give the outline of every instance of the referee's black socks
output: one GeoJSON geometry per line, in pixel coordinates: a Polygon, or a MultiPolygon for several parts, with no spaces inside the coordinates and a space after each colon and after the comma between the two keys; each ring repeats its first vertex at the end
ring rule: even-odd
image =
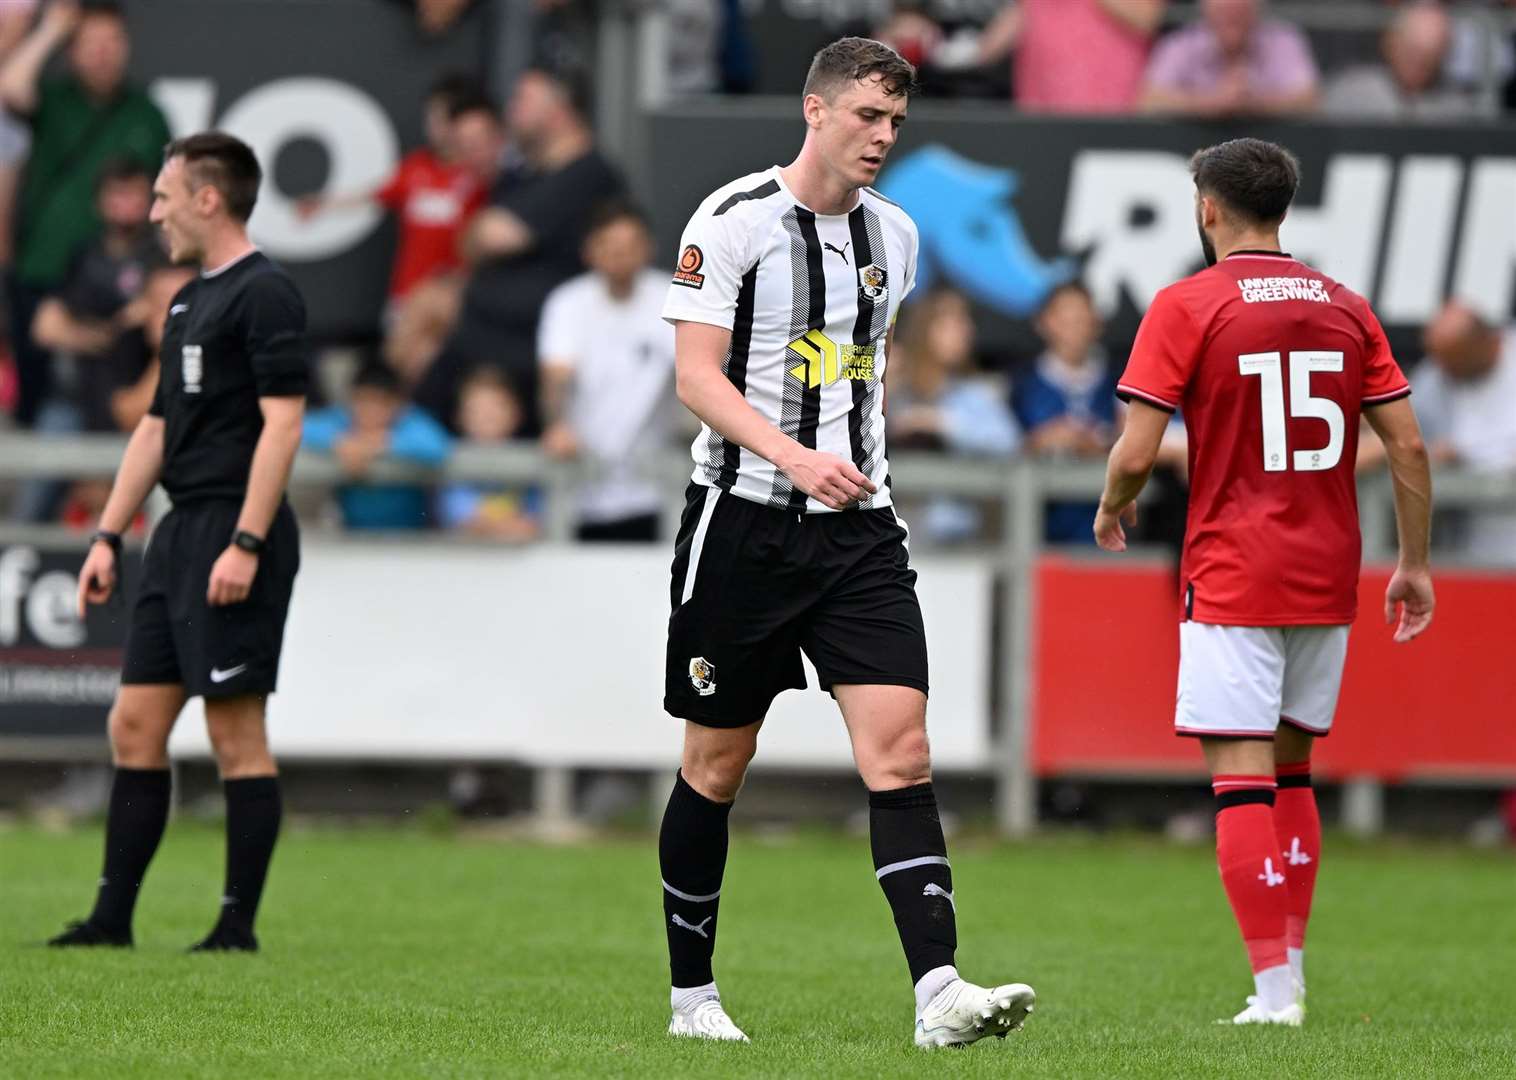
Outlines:
{"type": "Polygon", "coordinates": [[[876,876],[889,903],[914,984],[934,970],[953,965],[957,941],[952,879],[933,786],[929,781],[904,788],[869,792],[871,847],[876,876]]]}
{"type": "Polygon", "coordinates": [[[226,803],[226,872],[220,926],[251,934],[282,817],[282,801],[278,776],[266,776],[226,780],[224,784],[226,803]]]}
{"type": "Polygon", "coordinates": [[[106,822],[104,862],[95,905],[88,921],[119,936],[130,936],[134,908],[142,881],[164,833],[169,812],[171,792],[171,774],[169,769],[140,769],[116,767],[113,779],[106,822]]]}

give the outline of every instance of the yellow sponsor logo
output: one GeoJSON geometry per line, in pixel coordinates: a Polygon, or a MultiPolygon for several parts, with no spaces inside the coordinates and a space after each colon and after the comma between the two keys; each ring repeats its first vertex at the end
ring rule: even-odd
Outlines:
{"type": "Polygon", "coordinates": [[[789,369],[789,374],[804,383],[809,390],[831,385],[841,380],[870,382],[875,378],[875,345],[838,344],[819,329],[814,329],[789,344],[788,351],[791,358],[800,361],[789,369]]]}

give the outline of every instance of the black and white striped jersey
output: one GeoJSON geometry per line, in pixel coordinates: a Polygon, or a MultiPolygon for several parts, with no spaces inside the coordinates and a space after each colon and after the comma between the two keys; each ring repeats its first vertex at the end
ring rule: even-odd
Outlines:
{"type": "MultiPolygon", "coordinates": [[[[885,340],[900,304],[915,284],[919,234],[902,208],[867,188],[860,191],[858,205],[848,214],[822,215],[805,208],[786,187],[777,166],[729,183],[706,198],[688,223],[662,315],[671,322],[693,321],[731,329],[732,341],[723,371],[751,405],[784,433],[807,446],[851,460],[879,489],[860,506],[879,509],[891,505],[884,433],[885,340]]],[[[809,512],[830,512],[822,503],[799,492],[772,464],[704,426],[692,448],[694,480],[773,507],[809,512]]]]}

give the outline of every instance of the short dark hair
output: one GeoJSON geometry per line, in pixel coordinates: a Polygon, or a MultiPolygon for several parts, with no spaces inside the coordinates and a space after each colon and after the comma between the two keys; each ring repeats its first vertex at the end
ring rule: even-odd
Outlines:
{"type": "Polygon", "coordinates": [[[623,199],[613,199],[598,204],[593,208],[586,221],[585,236],[591,236],[608,227],[623,221],[631,221],[646,229],[651,229],[651,223],[646,213],[636,203],[623,199]]]}
{"type": "Polygon", "coordinates": [[[382,360],[370,359],[359,368],[354,375],[349,386],[350,392],[363,388],[378,390],[399,397],[403,392],[403,384],[397,372],[382,360]]]}
{"type": "Polygon", "coordinates": [[[95,181],[95,189],[97,193],[110,183],[133,181],[152,182],[152,173],[138,158],[128,155],[115,155],[105,159],[97,170],[95,181]]]}
{"type": "Polygon", "coordinates": [[[1254,224],[1275,224],[1283,219],[1298,189],[1300,172],[1298,159],[1288,150],[1277,144],[1254,138],[1238,138],[1197,151],[1191,158],[1190,167],[1197,188],[1202,194],[1215,197],[1229,209],[1254,224]]]}
{"type": "Polygon", "coordinates": [[[845,37],[828,45],[815,54],[804,84],[803,95],[816,94],[829,100],[846,84],[865,81],[878,76],[887,96],[908,97],[919,89],[915,67],[889,46],[879,41],[858,37],[845,37]]]}
{"type": "Polygon", "coordinates": [[[502,122],[499,109],[495,102],[481,91],[477,93],[454,99],[449,104],[449,119],[453,121],[474,113],[486,113],[497,126],[502,122]]]}
{"type": "Polygon", "coordinates": [[[165,162],[177,157],[183,157],[192,188],[208,185],[213,186],[220,192],[229,214],[238,221],[247,222],[255,206],[262,173],[255,154],[246,143],[224,132],[209,131],[174,140],[164,150],[165,162]]]}
{"type": "Polygon", "coordinates": [[[587,119],[594,104],[590,79],[580,66],[568,60],[549,62],[545,60],[532,64],[522,74],[533,74],[544,78],[553,84],[574,112],[582,119],[587,119]]]}
{"type": "Polygon", "coordinates": [[[104,16],[113,18],[124,23],[126,18],[123,4],[117,0],[86,0],[81,6],[81,17],[104,16]]]}
{"type": "Polygon", "coordinates": [[[1052,286],[1046,295],[1037,312],[1037,318],[1041,318],[1058,298],[1065,293],[1075,293],[1083,297],[1087,303],[1094,307],[1094,296],[1088,285],[1082,280],[1078,278],[1070,278],[1052,286]]]}
{"type": "Polygon", "coordinates": [[[460,101],[484,96],[485,92],[482,82],[474,76],[463,72],[449,72],[441,76],[430,85],[426,94],[427,101],[440,99],[449,111],[453,110],[460,101]]]}

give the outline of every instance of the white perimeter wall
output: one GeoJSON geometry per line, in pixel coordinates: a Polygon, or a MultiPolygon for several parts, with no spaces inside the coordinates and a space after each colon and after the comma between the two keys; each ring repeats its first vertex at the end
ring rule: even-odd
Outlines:
{"type": "MultiPolygon", "coordinates": [[[[514,550],[404,543],[308,541],[287,630],[279,693],[270,702],[273,750],[284,759],[507,760],[537,765],[665,768],[677,762],[682,724],[661,710],[670,553],[666,548],[535,547],[514,550]]],[[[980,769],[989,766],[990,571],[970,560],[917,559],[932,668],[929,722],[934,762],[939,768],[980,769]]],[[[815,672],[807,666],[811,689],[780,694],[765,726],[757,766],[849,768],[852,761],[836,704],[815,688],[815,672]]],[[[209,752],[198,700],[185,712],[170,744],[176,753],[201,757],[209,752]]]]}

